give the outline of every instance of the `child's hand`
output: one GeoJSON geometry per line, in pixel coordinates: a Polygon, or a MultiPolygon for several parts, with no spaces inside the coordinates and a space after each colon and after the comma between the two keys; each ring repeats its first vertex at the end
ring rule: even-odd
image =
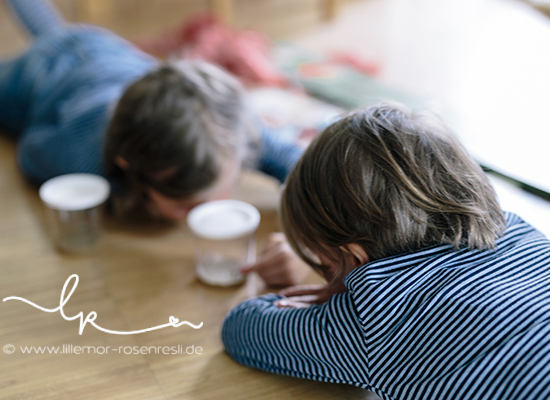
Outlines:
{"type": "Polygon", "coordinates": [[[268,286],[277,286],[282,287],[296,285],[302,282],[311,270],[306,264],[302,262],[292,250],[283,233],[272,233],[269,237],[265,248],[258,258],[256,264],[245,267],[241,269],[241,273],[246,274],[250,272],[257,272],[268,286]]]}
{"type": "Polygon", "coordinates": [[[322,304],[328,301],[332,295],[339,293],[343,293],[347,291],[347,289],[342,283],[336,286],[318,285],[301,285],[288,288],[279,292],[279,295],[286,297],[275,302],[276,305],[281,308],[303,308],[311,306],[311,304],[322,304]]]}

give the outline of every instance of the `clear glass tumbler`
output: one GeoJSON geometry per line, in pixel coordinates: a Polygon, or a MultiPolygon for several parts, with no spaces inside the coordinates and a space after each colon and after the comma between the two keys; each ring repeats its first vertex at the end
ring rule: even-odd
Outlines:
{"type": "Polygon", "coordinates": [[[260,212],[250,204],[235,200],[221,200],[203,204],[196,207],[188,214],[187,221],[189,227],[195,238],[196,272],[199,279],[205,283],[216,286],[230,286],[238,284],[244,281],[244,277],[239,271],[242,266],[254,262],[256,253],[255,233],[260,221],[260,212]]]}
{"type": "Polygon", "coordinates": [[[91,174],[67,174],[49,180],[42,185],[39,192],[41,198],[47,210],[48,224],[48,229],[54,244],[60,250],[72,252],[84,251],[94,247],[100,237],[101,223],[101,207],[108,197],[110,192],[110,186],[107,180],[99,176],[91,174]]]}

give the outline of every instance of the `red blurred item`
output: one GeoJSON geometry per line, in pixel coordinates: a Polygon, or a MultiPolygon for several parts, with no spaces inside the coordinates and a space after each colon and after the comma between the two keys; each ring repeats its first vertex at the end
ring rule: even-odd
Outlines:
{"type": "Polygon", "coordinates": [[[340,52],[333,52],[330,61],[336,63],[348,65],[367,75],[376,76],[380,71],[380,65],[377,63],[363,58],[352,53],[340,52]]]}
{"type": "Polygon", "coordinates": [[[275,66],[269,55],[269,42],[266,36],[257,31],[238,31],[232,29],[211,14],[199,14],[175,30],[154,38],[140,40],[135,43],[145,51],[155,54],[162,57],[174,56],[185,59],[201,59],[218,65],[237,76],[244,83],[250,85],[285,86],[288,82],[275,66]]]}

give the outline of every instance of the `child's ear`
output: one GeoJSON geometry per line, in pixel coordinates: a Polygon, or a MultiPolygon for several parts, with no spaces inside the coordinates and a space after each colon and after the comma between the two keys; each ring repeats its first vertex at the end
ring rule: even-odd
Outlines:
{"type": "Polygon", "coordinates": [[[370,258],[364,249],[358,244],[354,243],[343,246],[340,246],[340,249],[345,252],[352,254],[353,256],[359,260],[362,265],[366,264],[370,262],[370,258]]]}

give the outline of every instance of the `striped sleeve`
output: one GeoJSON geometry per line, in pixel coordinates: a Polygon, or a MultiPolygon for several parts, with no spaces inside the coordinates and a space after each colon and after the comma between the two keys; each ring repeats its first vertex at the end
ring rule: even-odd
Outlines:
{"type": "Polygon", "coordinates": [[[350,272],[344,280],[349,293],[332,297],[326,305],[305,309],[278,309],[272,305],[277,296],[259,298],[242,303],[230,313],[225,323],[223,334],[228,353],[239,363],[267,371],[330,382],[347,383],[369,389],[384,399],[528,400],[549,399],[550,393],[550,241],[515,215],[507,213],[507,230],[497,241],[497,248],[487,251],[456,249],[449,245],[438,245],[411,253],[374,261],[350,272]]]}
{"type": "Polygon", "coordinates": [[[222,331],[222,338],[226,351],[234,360],[243,365],[274,373],[326,382],[343,383],[370,389],[367,353],[362,333],[352,301],[348,294],[335,295],[324,305],[301,309],[279,308],[273,303],[281,297],[271,294],[243,302],[230,311],[225,320],[222,331]]]}

